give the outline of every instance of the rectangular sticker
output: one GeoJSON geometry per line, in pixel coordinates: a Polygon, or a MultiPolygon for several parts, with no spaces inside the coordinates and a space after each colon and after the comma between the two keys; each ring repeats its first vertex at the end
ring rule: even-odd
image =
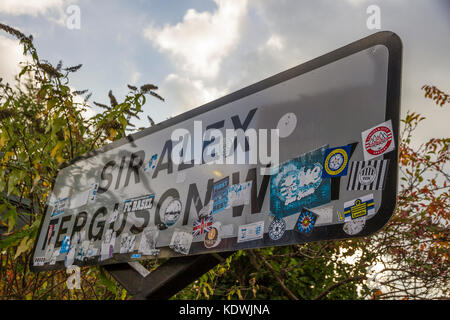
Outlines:
{"type": "Polygon", "coordinates": [[[68,197],[66,197],[64,198],[55,200],[54,207],[51,217],[54,217],[59,215],[64,214],[68,201],[68,197]]]}
{"type": "Polygon", "coordinates": [[[264,221],[261,221],[253,223],[239,226],[238,232],[237,243],[255,240],[264,238],[263,237],[264,231],[264,221]]]}
{"type": "Polygon", "coordinates": [[[123,213],[135,212],[136,211],[150,209],[154,206],[153,205],[155,195],[154,194],[150,194],[148,195],[142,196],[125,200],[124,205],[123,213]]]}
{"type": "Polygon", "coordinates": [[[366,215],[371,215],[375,214],[375,210],[374,199],[373,194],[370,194],[363,196],[344,203],[344,213],[345,221],[350,221],[366,215]]]}
{"type": "Polygon", "coordinates": [[[395,148],[395,144],[391,120],[382,123],[363,132],[362,133],[362,139],[364,156],[364,160],[367,161],[377,157],[394,150],[395,148]]]}
{"type": "Polygon", "coordinates": [[[213,203],[212,214],[215,214],[227,208],[228,204],[228,195],[229,177],[226,177],[214,183],[213,187],[212,196],[213,203]]]}
{"type": "Polygon", "coordinates": [[[305,154],[295,159],[290,160],[282,164],[277,173],[271,176],[270,185],[270,210],[271,214],[280,219],[300,212],[304,207],[311,208],[331,202],[331,187],[330,178],[322,178],[322,173],[323,169],[322,162],[327,148],[326,146],[305,154]]]}
{"type": "Polygon", "coordinates": [[[191,233],[189,232],[181,231],[176,229],[174,232],[170,242],[169,247],[176,252],[186,255],[188,254],[192,243],[193,237],[191,233]]]}
{"type": "Polygon", "coordinates": [[[370,161],[353,161],[351,165],[350,173],[347,186],[347,190],[380,190],[384,189],[384,185],[386,174],[388,170],[388,166],[389,160],[372,160],[370,161]]]}
{"type": "Polygon", "coordinates": [[[232,207],[244,205],[248,205],[250,202],[251,191],[252,183],[250,180],[249,182],[241,183],[232,185],[228,187],[228,203],[227,208],[232,207]]]}

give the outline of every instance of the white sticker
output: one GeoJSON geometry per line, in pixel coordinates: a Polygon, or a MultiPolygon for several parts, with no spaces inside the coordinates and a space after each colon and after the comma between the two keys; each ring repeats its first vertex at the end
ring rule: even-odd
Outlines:
{"type": "Polygon", "coordinates": [[[141,239],[138,251],[144,255],[152,255],[156,256],[158,255],[160,250],[156,249],[156,245],[159,235],[159,229],[155,226],[151,226],[153,227],[147,227],[142,233],[141,239]]]}
{"type": "Polygon", "coordinates": [[[91,203],[95,201],[98,190],[98,183],[92,183],[90,188],[89,191],[88,202],[91,203]]]}
{"type": "Polygon", "coordinates": [[[228,203],[226,208],[243,205],[247,205],[250,203],[250,199],[252,182],[250,180],[249,182],[241,183],[232,185],[228,187],[228,203]]]}
{"type": "Polygon", "coordinates": [[[33,265],[36,266],[43,266],[45,263],[45,257],[35,257],[34,260],[33,265]]]}
{"type": "Polygon", "coordinates": [[[293,113],[286,113],[286,114],[282,116],[278,122],[277,127],[279,131],[279,137],[284,138],[285,138],[292,134],[295,129],[297,125],[297,118],[295,114],[293,113]]]}
{"type": "Polygon", "coordinates": [[[55,250],[54,250],[50,260],[49,265],[55,265],[56,263],[57,257],[59,256],[60,252],[59,253],[59,248],[55,250]]]}
{"type": "Polygon", "coordinates": [[[318,207],[311,209],[307,209],[314,213],[318,215],[317,221],[316,221],[315,225],[331,224],[333,221],[333,213],[334,207],[329,205],[329,206],[318,207]]]}
{"type": "Polygon", "coordinates": [[[90,190],[87,190],[80,192],[71,196],[70,201],[69,209],[74,209],[83,206],[87,204],[90,192],[90,190]]]}
{"type": "Polygon", "coordinates": [[[125,233],[121,235],[120,244],[120,253],[127,253],[133,251],[135,246],[136,240],[136,235],[130,235],[126,233],[125,233]]]}
{"type": "Polygon", "coordinates": [[[362,139],[364,156],[364,160],[367,161],[377,157],[394,150],[395,148],[395,144],[394,137],[391,120],[387,121],[369,129],[363,132],[362,133],[362,139]]]}
{"type": "Polygon", "coordinates": [[[263,237],[264,231],[264,221],[261,221],[253,223],[239,226],[238,232],[237,243],[255,240],[264,238],[263,237]]]}
{"type": "Polygon", "coordinates": [[[187,232],[177,229],[175,229],[169,245],[170,248],[176,252],[186,255],[188,254],[192,243],[193,237],[191,233],[192,232],[187,232]]]}
{"type": "Polygon", "coordinates": [[[354,235],[360,233],[363,229],[365,225],[366,217],[360,217],[362,218],[355,219],[345,223],[343,226],[343,231],[349,235],[354,235]]]}

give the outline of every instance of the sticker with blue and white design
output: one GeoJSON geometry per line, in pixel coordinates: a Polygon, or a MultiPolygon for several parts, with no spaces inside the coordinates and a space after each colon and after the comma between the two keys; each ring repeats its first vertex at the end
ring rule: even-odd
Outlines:
{"type": "Polygon", "coordinates": [[[268,233],[270,238],[271,239],[275,241],[281,239],[285,232],[286,228],[286,224],[284,220],[285,219],[282,219],[274,218],[269,227],[268,233]]]}
{"type": "Polygon", "coordinates": [[[327,146],[325,146],[288,161],[281,165],[277,173],[273,174],[270,181],[270,210],[271,214],[280,219],[297,213],[301,211],[303,207],[315,207],[331,202],[331,186],[330,179],[326,179],[322,178],[322,174],[323,168],[322,164],[327,146]]]}
{"type": "Polygon", "coordinates": [[[215,214],[227,208],[228,204],[228,195],[229,177],[226,177],[214,183],[213,187],[212,196],[213,203],[212,214],[215,214]]]}
{"type": "Polygon", "coordinates": [[[375,214],[375,210],[374,199],[373,194],[369,194],[364,196],[348,201],[344,203],[344,216],[345,221],[350,221],[361,217],[375,214]]]}
{"type": "Polygon", "coordinates": [[[248,205],[250,202],[250,196],[252,184],[251,180],[247,182],[232,185],[228,187],[228,201],[227,208],[233,207],[235,206],[248,205]]]}
{"type": "Polygon", "coordinates": [[[65,253],[69,252],[70,248],[71,248],[70,243],[70,238],[68,236],[64,236],[62,244],[60,249],[60,253],[65,253]]]}
{"type": "Polygon", "coordinates": [[[346,176],[348,171],[348,166],[351,150],[351,144],[344,146],[335,148],[331,148],[326,150],[323,164],[324,169],[322,172],[322,178],[328,178],[335,177],[346,176]]]}
{"type": "Polygon", "coordinates": [[[260,221],[253,223],[239,226],[237,240],[238,243],[255,240],[264,238],[263,237],[264,231],[264,221],[260,221]]]}

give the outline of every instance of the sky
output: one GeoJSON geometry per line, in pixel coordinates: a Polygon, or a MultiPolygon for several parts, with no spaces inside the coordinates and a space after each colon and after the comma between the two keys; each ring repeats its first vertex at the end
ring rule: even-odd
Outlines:
{"type": "MultiPolygon", "coordinates": [[[[181,1],[145,0],[124,1],[114,0],[0,0],[0,21],[33,36],[39,55],[55,65],[62,59],[66,67],[83,63],[83,68],[71,77],[71,85],[75,90],[89,89],[93,94],[91,100],[107,104],[109,89],[120,99],[128,92],[127,84],[136,85],[151,83],[159,87],[158,93],[165,98],[165,102],[149,98],[144,111],[156,121],[160,122],[312,59],[378,31],[387,30],[397,33],[403,41],[402,116],[409,110],[422,113],[427,119],[423,126],[417,130],[416,143],[420,144],[431,137],[449,137],[450,108],[440,108],[423,97],[422,84],[434,85],[446,92],[450,92],[450,60],[448,56],[450,49],[450,0],[391,0],[387,1],[359,0],[263,0],[185,0],[181,1]],[[380,29],[368,29],[367,22],[371,14],[366,11],[371,4],[380,7],[380,29]],[[74,9],[79,10],[79,28],[73,28],[74,9]]],[[[11,81],[18,70],[18,62],[24,59],[17,41],[8,35],[0,32],[0,77],[11,81]]],[[[102,111],[94,107],[91,114],[102,111]]],[[[149,123],[137,123],[139,127],[149,123]]]]}

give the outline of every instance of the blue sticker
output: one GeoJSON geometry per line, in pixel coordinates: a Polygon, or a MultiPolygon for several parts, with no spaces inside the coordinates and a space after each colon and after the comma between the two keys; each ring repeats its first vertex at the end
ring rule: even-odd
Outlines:
{"type": "Polygon", "coordinates": [[[131,257],[131,258],[136,259],[137,259],[141,258],[141,254],[139,253],[134,253],[136,254],[132,254],[131,257]]]}
{"type": "Polygon", "coordinates": [[[295,230],[301,233],[310,233],[314,227],[315,224],[317,220],[318,215],[308,210],[305,209],[304,208],[300,214],[295,227],[295,230]]]}
{"type": "Polygon", "coordinates": [[[300,212],[303,207],[311,207],[311,208],[331,202],[331,186],[330,179],[321,178],[323,169],[322,163],[327,147],[323,147],[286,162],[279,169],[278,173],[271,176],[270,185],[270,210],[271,214],[280,219],[300,212]]]}
{"type": "Polygon", "coordinates": [[[228,195],[229,177],[226,177],[214,183],[213,187],[212,196],[213,203],[212,214],[218,213],[219,212],[225,209],[228,205],[228,195]]]}
{"type": "Polygon", "coordinates": [[[64,238],[60,249],[60,253],[65,253],[69,252],[70,248],[70,238],[68,236],[64,236],[64,238]]]}
{"type": "Polygon", "coordinates": [[[324,157],[322,177],[325,178],[344,176],[346,176],[348,171],[348,166],[351,150],[351,144],[341,147],[327,149],[324,157]]]}

